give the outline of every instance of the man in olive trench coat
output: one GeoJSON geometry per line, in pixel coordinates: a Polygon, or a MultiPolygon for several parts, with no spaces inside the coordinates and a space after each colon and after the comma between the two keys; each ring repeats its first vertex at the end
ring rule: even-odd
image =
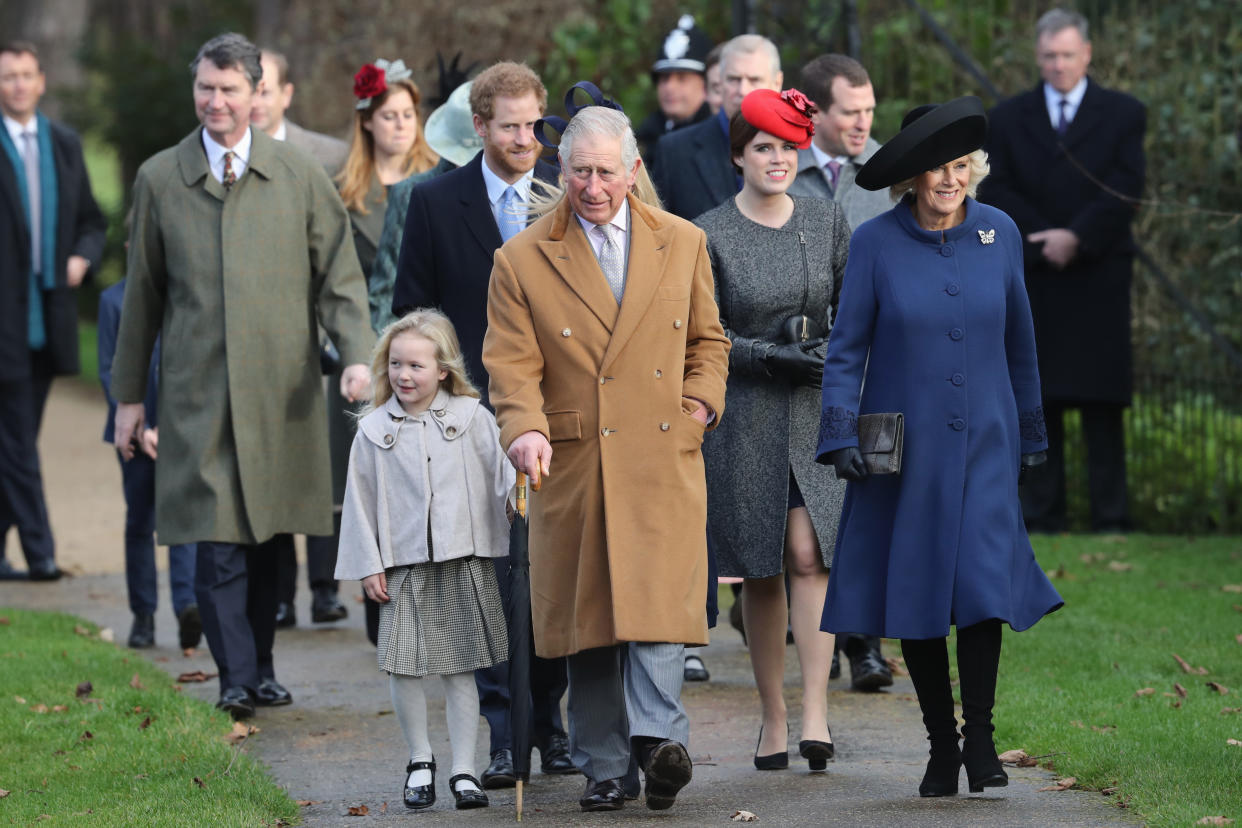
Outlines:
{"type": "Polygon", "coordinates": [[[352,399],[364,394],[370,375],[365,363],[372,343],[364,279],[358,265],[345,209],[320,164],[248,125],[251,97],[261,74],[258,49],[239,35],[227,34],[206,43],[193,64],[195,106],[203,127],[142,164],[135,183],[127,285],[113,372],[112,393],[118,401],[115,442],[124,456],[132,456],[131,438],[141,423],[148,363],[156,335],[162,333],[159,454],[156,485],[157,530],[161,544],[198,543],[196,588],[205,634],[220,672],[220,707],[240,718],[254,713],[254,704],[287,704],[292,698],[275,680],[271,653],[274,634],[275,558],[262,545],[279,533],[331,534],[330,472],[316,320],[328,331],[343,357],[342,394],[352,399]]]}
{"type": "Polygon", "coordinates": [[[519,471],[546,476],[530,507],[532,617],[536,651],[543,658],[568,656],[571,754],[589,780],[580,804],[584,810],[614,810],[624,803],[619,779],[629,767],[631,750],[646,774],[648,808],[668,808],[691,775],[688,720],[680,701],[684,644],[706,644],[706,488],[701,446],[705,429],[717,425],[724,409],[729,342],[719,321],[703,231],[628,194],[641,163],[629,121],[615,110],[593,105],[577,114],[564,133],[560,151],[568,192],[555,209],[500,247],[492,273],[483,354],[503,445],[519,471]]]}

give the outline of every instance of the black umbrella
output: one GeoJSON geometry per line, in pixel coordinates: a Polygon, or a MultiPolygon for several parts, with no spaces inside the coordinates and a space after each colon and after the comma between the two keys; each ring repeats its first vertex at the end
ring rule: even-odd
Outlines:
{"type": "MultiPolygon", "coordinates": [[[[527,509],[527,476],[518,471],[516,493],[516,512],[511,529],[509,557],[510,599],[508,608],[510,719],[514,769],[516,777],[516,799],[517,821],[522,819],[524,782],[529,779],[530,764],[532,708],[530,690],[530,675],[532,642],[527,509]]],[[[538,490],[539,482],[537,477],[531,488],[538,490]]]]}

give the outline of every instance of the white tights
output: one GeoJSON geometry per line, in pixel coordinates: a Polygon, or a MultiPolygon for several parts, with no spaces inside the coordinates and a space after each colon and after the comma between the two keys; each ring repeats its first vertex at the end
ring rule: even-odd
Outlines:
{"type": "MultiPolygon", "coordinates": [[[[446,699],[446,718],[452,752],[451,776],[462,774],[474,775],[475,759],[479,722],[479,701],[473,671],[442,675],[446,699]]],[[[395,713],[409,745],[411,762],[433,760],[433,754],[429,739],[425,692],[422,678],[390,674],[390,691],[395,713]]],[[[410,774],[407,784],[413,786],[431,784],[432,776],[430,770],[416,770],[410,774]]],[[[458,790],[473,788],[469,783],[457,783],[458,790]]]]}

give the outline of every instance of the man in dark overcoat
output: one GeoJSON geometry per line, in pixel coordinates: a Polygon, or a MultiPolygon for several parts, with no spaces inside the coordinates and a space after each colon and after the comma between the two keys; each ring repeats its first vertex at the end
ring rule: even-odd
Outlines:
{"type": "Polygon", "coordinates": [[[195,105],[202,128],[145,162],[136,176],[127,284],[113,369],[112,395],[119,401],[115,424],[116,445],[127,460],[133,453],[132,438],[142,423],[149,360],[157,334],[161,336],[160,439],[156,486],[157,531],[162,543],[197,543],[196,590],[204,632],[220,673],[220,707],[239,719],[253,714],[255,705],[289,704],[290,693],[276,681],[272,656],[276,594],[276,561],[269,542],[288,533],[328,535],[332,530],[330,462],[319,355],[319,324],[328,332],[342,357],[341,395],[351,400],[365,395],[371,376],[365,363],[375,340],[367,320],[365,285],[345,208],[322,166],[307,155],[248,126],[252,98],[261,73],[258,49],[239,34],[224,34],[204,44],[191,67],[195,105]]]}
{"type": "Polygon", "coordinates": [[[44,494],[36,441],[53,376],[77,374],[79,368],[76,288],[102,256],[107,225],[92,195],[79,137],[70,128],[46,118],[37,107],[47,85],[36,47],[24,41],[0,45],[0,112],[4,117],[0,136],[0,577],[15,575],[3,554],[4,536],[16,524],[31,581],[53,580],[60,577],[44,494]]]}
{"type": "Polygon", "coordinates": [[[1145,166],[1143,147],[1146,117],[1144,105],[1127,94],[1104,88],[1086,75],[1092,54],[1085,17],[1056,8],[1038,20],[1036,56],[1043,80],[1036,88],[999,104],[990,114],[989,152],[992,173],[982,186],[981,198],[1010,214],[1023,234],[1027,286],[1034,318],[1049,442],[1048,463],[1030,475],[1023,492],[1023,515],[1032,531],[1063,531],[1066,509],[1063,412],[1068,408],[1080,409],[1087,448],[1091,527],[1099,532],[1128,529],[1123,411],[1131,399],[1130,290],[1134,249],[1131,225],[1144,182],[1145,166]]]}
{"type": "Polygon", "coordinates": [[[780,90],[783,79],[777,47],[769,40],[759,35],[745,34],[736,37],[726,43],[721,53],[722,107],[716,116],[668,134],[658,140],[653,160],[654,182],[666,210],[690,221],[738,193],[741,185],[740,177],[733,169],[728,135],[730,119],[740,111],[742,99],[751,91],[761,88],[780,90]]]}
{"type": "MultiPolygon", "coordinates": [[[[393,313],[398,317],[417,307],[440,307],[456,328],[469,376],[487,403],[488,375],[481,358],[487,323],[487,299],[494,251],[527,226],[527,207],[535,181],[555,182],[556,169],[538,159],[541,149],[533,131],[546,106],[547,92],[537,75],[523,64],[500,62],[485,70],[473,82],[468,96],[475,133],[482,139],[482,150],[463,166],[415,186],[411,191],[393,291],[393,313]]],[[[575,773],[560,712],[560,701],[568,685],[564,658],[544,659],[532,656],[531,674],[535,745],[539,748],[543,773],[575,773]]],[[[510,787],[516,780],[511,749],[507,663],[476,672],[482,714],[489,720],[491,761],[480,779],[485,788],[510,787]]],[[[508,600],[508,560],[499,558],[495,565],[503,599],[508,600]]]]}

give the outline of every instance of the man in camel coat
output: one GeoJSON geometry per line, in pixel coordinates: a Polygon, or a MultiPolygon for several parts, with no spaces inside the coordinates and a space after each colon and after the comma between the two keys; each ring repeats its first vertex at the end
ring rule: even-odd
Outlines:
{"type": "Polygon", "coordinates": [[[630,124],[621,112],[599,106],[583,109],[567,127],[559,149],[568,191],[552,211],[505,244],[494,256],[483,355],[503,444],[517,469],[545,480],[531,500],[531,592],[536,653],[545,658],[568,656],[571,753],[588,780],[580,805],[585,810],[616,810],[624,803],[621,785],[632,752],[645,773],[648,808],[667,809],[693,773],[688,754],[689,723],[680,701],[684,644],[706,644],[706,487],[700,448],[705,430],[717,424],[724,408],[729,343],[719,321],[704,234],[697,227],[628,196],[641,163],[630,124]]]}

